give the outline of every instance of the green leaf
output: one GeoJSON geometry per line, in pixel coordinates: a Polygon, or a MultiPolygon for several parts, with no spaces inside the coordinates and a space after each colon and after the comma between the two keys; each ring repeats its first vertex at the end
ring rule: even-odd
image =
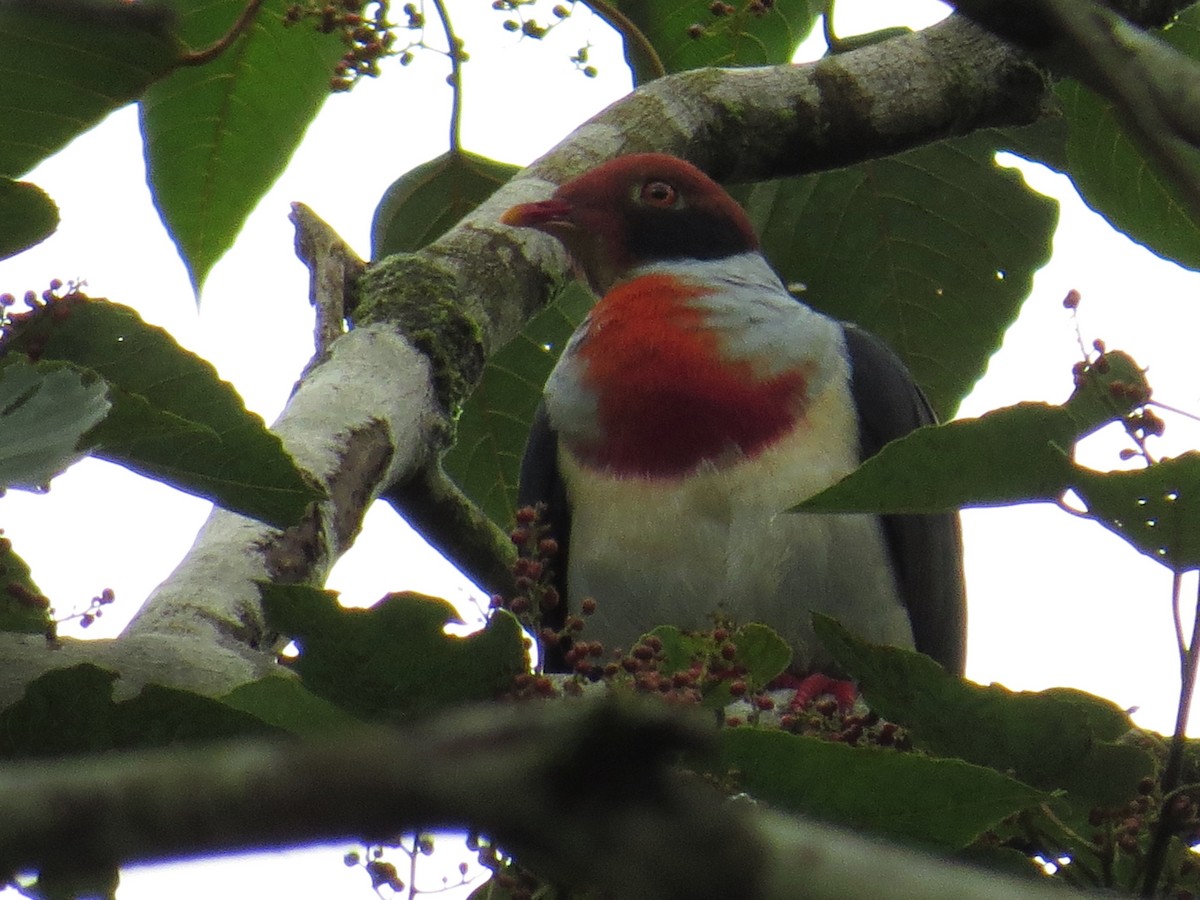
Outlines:
{"type": "MultiPolygon", "coordinates": [[[[619,11],[645,36],[667,73],[712,66],[756,66],[787,63],[811,30],[823,5],[815,0],[784,0],[760,4],[745,3],[729,4],[729,15],[714,15],[712,0],[622,0],[619,11]],[[701,26],[701,33],[695,37],[695,25],[701,26]]],[[[629,30],[600,10],[599,14],[625,36],[626,56],[634,72],[635,81],[640,84],[655,76],[654,67],[640,41],[630,39],[629,30]]]]}
{"type": "Polygon", "coordinates": [[[762,236],[764,249],[786,281],[805,286],[800,298],[823,312],[859,324],[886,340],[903,358],[941,416],[947,418],[978,379],[1031,289],[1033,273],[1049,260],[1058,202],[1031,192],[1018,172],[996,165],[997,136],[983,132],[847,168],[735,190],[762,236]]]}
{"type": "Polygon", "coordinates": [[[997,149],[1010,152],[1029,160],[1035,161],[1063,173],[1067,168],[1067,145],[1069,129],[1063,116],[1047,116],[1028,126],[994,129],[985,132],[992,135],[997,149]]]}
{"type": "Polygon", "coordinates": [[[121,305],[73,294],[20,318],[1,351],[8,353],[28,353],[42,360],[60,360],[92,370],[108,382],[112,408],[106,418],[85,436],[86,445],[96,455],[278,527],[289,527],[300,520],[309,504],[320,496],[258,416],[247,411],[233,387],[220,379],[211,364],[180,347],[166,332],[142,321],[135,311],[121,305]]]}
{"type": "Polygon", "coordinates": [[[721,731],[721,766],[735,771],[742,786],[754,797],[779,808],[899,839],[949,850],[961,849],[1002,819],[1042,801],[1046,794],[994,770],[951,759],[939,759],[887,749],[861,748],[775,730],[740,727],[721,731]]]}
{"type": "Polygon", "coordinates": [[[792,649],[784,639],[773,629],[766,625],[758,623],[748,623],[737,628],[729,640],[735,645],[737,662],[746,669],[744,678],[752,690],[764,687],[786,670],[792,660],[792,649]]]}
{"type": "Polygon", "coordinates": [[[104,419],[111,407],[106,383],[93,372],[58,362],[43,361],[33,365],[19,356],[0,365],[0,443],[0,488],[13,486],[31,489],[43,489],[51,479],[84,456],[82,436],[104,419]]]}
{"type": "Polygon", "coordinates": [[[292,665],[309,690],[345,710],[368,721],[396,721],[429,714],[463,702],[489,700],[511,685],[514,676],[527,669],[522,633],[516,618],[499,610],[483,630],[463,638],[446,635],[443,627],[459,620],[452,606],[443,600],[413,593],[389,595],[369,610],[340,608],[334,594],[302,586],[262,585],[264,607],[270,627],[294,639],[301,653],[292,665]]]}
{"type": "Polygon", "coordinates": [[[1132,359],[1119,351],[1108,352],[1103,373],[1095,363],[1065,405],[1026,403],[990,412],[977,419],[966,419],[921,429],[892,443],[838,483],[794,508],[804,512],[875,512],[906,513],[935,512],[964,506],[993,505],[1036,500],[1054,500],[1087,477],[1086,471],[1071,462],[1073,443],[1110,421],[1119,418],[1136,406],[1133,398],[1117,401],[1110,388],[1117,384],[1130,386],[1135,394],[1148,393],[1144,375],[1132,359]]]}
{"type": "Polygon", "coordinates": [[[1200,269],[1200,225],[1177,199],[1177,190],[1124,134],[1110,104],[1075,81],[1064,81],[1054,89],[1066,112],[1071,127],[1067,148],[1070,174],[1075,186],[1088,206],[1106,218],[1113,227],[1159,255],[1192,269],[1200,269]]]}
{"type": "Polygon", "coordinates": [[[302,736],[343,735],[350,729],[363,725],[361,721],[311,692],[297,679],[288,675],[271,675],[254,682],[242,685],[219,699],[227,706],[243,711],[268,724],[302,736]]]}
{"type": "MultiPolygon", "coordinates": [[[[1125,134],[1110,103],[1073,80],[1064,80],[1054,90],[1062,104],[1069,127],[1067,150],[1070,176],[1086,203],[1106,218],[1116,228],[1161,256],[1193,269],[1200,269],[1200,225],[1177,199],[1179,191],[1125,134]]],[[[1200,60],[1200,7],[1194,6],[1182,12],[1171,26],[1162,33],[1165,42],[1194,60],[1200,60]]],[[[1193,154],[1193,165],[1200,166],[1200,158],[1193,154]]]]}
{"type": "Polygon", "coordinates": [[[123,749],[143,748],[245,735],[274,734],[278,731],[252,716],[207,697],[185,691],[148,684],[134,698],[116,703],[112,697],[117,674],[86,663],[69,668],[53,670],[28,683],[22,699],[0,712],[0,758],[45,757],[123,749]]]}
{"type": "Polygon", "coordinates": [[[57,207],[48,195],[34,184],[0,178],[0,260],[10,257],[41,242],[53,233],[58,226],[59,216],[57,207]]]}
{"type": "Polygon", "coordinates": [[[1142,553],[1178,572],[1200,567],[1200,453],[1190,451],[1177,458],[1161,460],[1142,470],[1131,471],[1095,472],[1081,468],[1074,469],[1072,486],[1096,521],[1118,534],[1142,553]]]}
{"type": "Polygon", "coordinates": [[[434,241],[488,198],[520,168],[462,150],[452,150],[405,173],[388,188],[375,211],[372,227],[372,259],[380,259],[390,254],[415,251],[434,241]]]}
{"type": "Polygon", "coordinates": [[[14,551],[11,540],[0,530],[0,632],[27,633],[47,633],[54,627],[49,611],[49,602],[33,580],[29,566],[14,551]]]}
{"type": "Polygon", "coordinates": [[[1077,809],[1120,806],[1136,795],[1138,781],[1153,772],[1153,760],[1144,750],[1115,741],[1134,728],[1126,715],[1110,701],[1065,688],[1039,693],[1010,691],[998,685],[980,686],[948,674],[935,661],[909,650],[867,644],[827,617],[814,615],[815,633],[841,666],[856,678],[866,702],[874,712],[909,729],[915,746],[935,755],[960,759],[1011,774],[1028,784],[1047,791],[1066,791],[1068,801],[1077,809]]]}
{"type": "Polygon", "coordinates": [[[0,5],[0,109],[4,110],[0,141],[0,176],[18,177],[86,131],[112,111],[139,97],[151,83],[175,67],[183,50],[172,31],[173,15],[166,6],[113,0],[1,0],[0,5]]]}
{"type": "MultiPolygon", "coordinates": [[[[292,0],[267,0],[252,24],[230,48],[206,65],[181,69],[148,90],[141,103],[141,121],[151,186],[158,211],[178,248],[197,293],[214,264],[232,244],[247,216],[283,169],[327,95],[334,64],[345,50],[336,35],[319,35],[308,23],[285,28],[282,16],[292,0]]],[[[245,6],[244,0],[178,0],[181,33],[191,46],[202,47],[224,36],[245,6]]]]}
{"type": "Polygon", "coordinates": [[[511,525],[517,502],[517,485],[519,466],[530,426],[546,380],[564,344],[591,307],[592,296],[580,285],[572,281],[560,292],[555,302],[529,321],[519,335],[490,357],[479,384],[464,404],[457,425],[456,442],[443,458],[444,468],[464,492],[495,522],[505,529],[511,525]]]}

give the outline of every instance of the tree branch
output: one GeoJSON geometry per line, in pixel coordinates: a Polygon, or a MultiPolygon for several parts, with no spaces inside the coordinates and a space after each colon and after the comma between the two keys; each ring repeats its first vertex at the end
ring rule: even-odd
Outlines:
{"type": "Polygon", "coordinates": [[[1200,159],[1196,152],[1200,144],[1200,65],[1155,36],[1136,27],[1104,5],[1086,0],[1019,0],[1015,3],[990,0],[956,0],[955,6],[997,34],[1022,46],[1059,74],[1075,78],[1110,101],[1125,130],[1163,174],[1178,188],[1178,195],[1193,221],[1200,221],[1200,159]]]}
{"type": "Polygon", "coordinates": [[[102,867],[226,851],[262,849],[320,841],[388,836],[407,831],[459,825],[480,829],[550,878],[597,885],[611,896],[671,900],[877,897],[883,884],[888,895],[930,900],[1049,900],[1062,896],[1059,887],[1001,877],[726,798],[698,779],[674,771],[669,763],[681,752],[711,747],[712,729],[660,703],[632,705],[605,702],[539,704],[464,710],[405,732],[369,730],[321,745],[277,741],[239,741],[202,749],[108,754],[92,758],[20,764],[0,769],[0,869],[7,872],[57,866],[102,867]]]}

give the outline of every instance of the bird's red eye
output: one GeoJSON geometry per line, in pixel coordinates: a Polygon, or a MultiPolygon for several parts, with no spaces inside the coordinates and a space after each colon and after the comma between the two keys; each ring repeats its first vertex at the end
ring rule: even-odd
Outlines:
{"type": "Polygon", "coordinates": [[[678,199],[678,193],[672,185],[664,181],[658,180],[652,180],[643,185],[640,194],[640,198],[644,203],[654,206],[665,208],[674,206],[678,199]]]}

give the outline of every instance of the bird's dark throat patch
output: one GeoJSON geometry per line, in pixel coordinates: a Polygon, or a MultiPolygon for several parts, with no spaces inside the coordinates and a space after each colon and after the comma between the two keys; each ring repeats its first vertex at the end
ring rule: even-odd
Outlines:
{"type": "Polygon", "coordinates": [[[696,259],[700,260],[723,259],[755,249],[758,245],[753,233],[745,231],[738,221],[721,212],[694,208],[666,209],[655,207],[634,207],[626,213],[625,227],[626,244],[622,261],[631,266],[652,262],[676,259],[696,259]]]}

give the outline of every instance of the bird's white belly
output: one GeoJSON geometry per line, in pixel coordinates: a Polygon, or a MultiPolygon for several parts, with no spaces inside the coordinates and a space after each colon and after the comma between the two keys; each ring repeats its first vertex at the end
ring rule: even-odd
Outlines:
{"type": "Polygon", "coordinates": [[[810,611],[828,613],[865,639],[909,648],[914,644],[908,618],[900,600],[878,520],[867,515],[800,515],[784,511],[854,469],[855,458],[813,452],[812,447],[831,446],[805,425],[755,458],[694,473],[683,479],[660,480],[606,476],[590,470],[584,478],[577,463],[564,450],[561,461],[573,508],[568,584],[574,610],[584,597],[593,597],[598,605],[584,632],[585,639],[602,641],[607,649],[629,649],[644,632],[666,623],[690,630],[712,629],[714,613],[720,612],[738,624],[754,621],[772,625],[793,647],[793,669],[801,672],[830,662],[812,635],[810,611]]]}

